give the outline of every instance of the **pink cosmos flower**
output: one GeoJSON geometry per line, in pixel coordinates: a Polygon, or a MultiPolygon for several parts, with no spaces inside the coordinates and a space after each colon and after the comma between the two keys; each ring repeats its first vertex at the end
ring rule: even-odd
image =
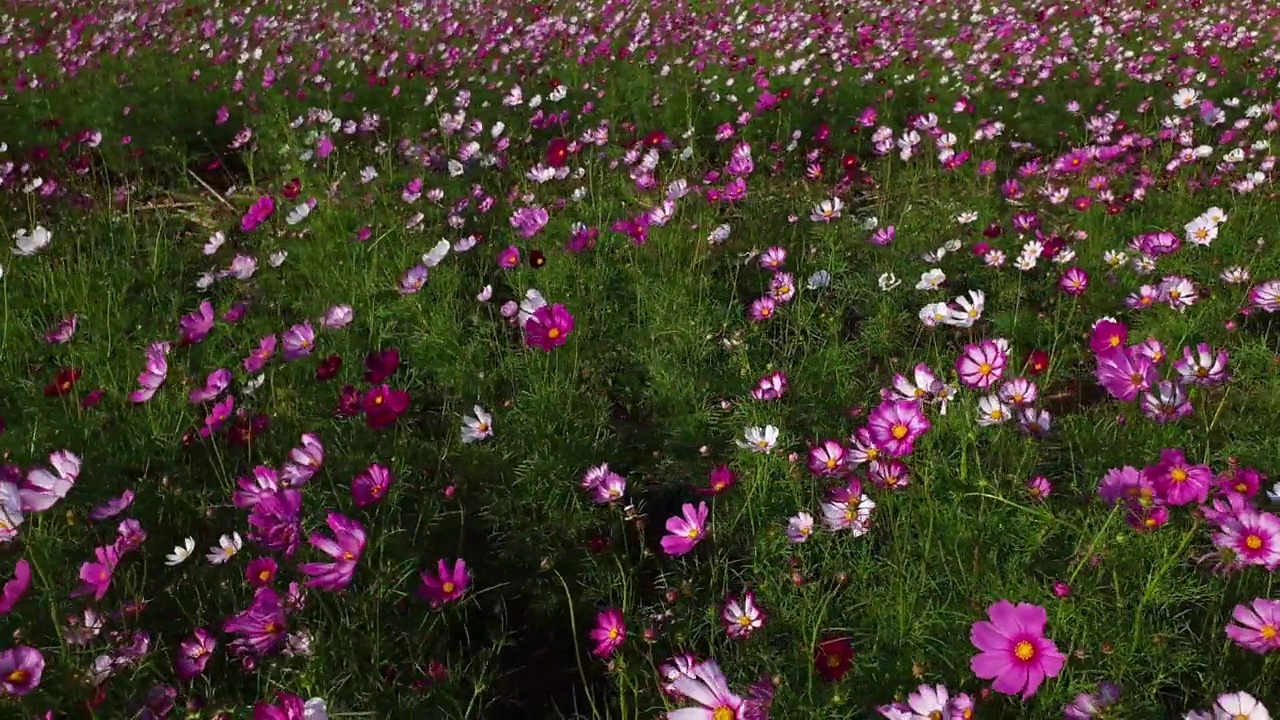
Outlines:
{"type": "Polygon", "coordinates": [[[249,209],[241,219],[241,228],[242,232],[249,233],[254,231],[263,223],[273,215],[275,208],[275,204],[274,199],[270,196],[261,196],[249,209]]]}
{"type": "Polygon", "coordinates": [[[203,388],[192,389],[188,396],[190,403],[199,404],[216,398],[229,386],[232,379],[232,372],[225,368],[219,368],[208,375],[203,388]]]}
{"type": "Polygon", "coordinates": [[[60,321],[46,333],[45,338],[47,343],[55,345],[65,344],[73,338],[76,332],[78,323],[78,316],[74,314],[73,315],[60,321]]]}
{"type": "Polygon", "coordinates": [[[195,628],[192,636],[181,641],[175,661],[175,672],[180,680],[188,681],[203,673],[217,645],[216,639],[205,628],[195,628]]]}
{"type": "Polygon", "coordinates": [[[359,507],[366,507],[378,503],[386,494],[392,482],[393,477],[391,471],[382,465],[374,462],[368,468],[353,479],[351,491],[355,504],[359,507]]]}
{"type": "Polygon", "coordinates": [[[956,363],[956,369],[962,383],[971,389],[983,389],[995,385],[1001,378],[1008,362],[1007,352],[1003,351],[997,343],[991,340],[984,340],[980,343],[966,345],[956,363]]]}
{"type": "Polygon", "coordinates": [[[14,571],[14,578],[4,584],[3,589],[0,593],[0,616],[8,614],[22,598],[30,587],[32,577],[30,564],[24,559],[19,558],[14,571]]]}
{"type": "Polygon", "coordinates": [[[498,258],[498,263],[500,267],[508,269],[513,268],[518,266],[521,258],[521,254],[518,248],[514,246],[509,246],[500,252],[498,258]]]}
{"type": "Polygon", "coordinates": [[[1057,648],[1053,641],[1043,636],[1048,614],[1043,607],[1025,603],[1013,604],[1006,600],[1001,600],[988,608],[989,621],[976,621],[971,628],[971,642],[981,652],[971,659],[970,665],[973,672],[980,678],[994,681],[992,686],[995,691],[1009,695],[1021,693],[1024,700],[1033,696],[1046,677],[1056,677],[1063,668],[1066,658],[1057,648]]]}
{"type": "Polygon", "coordinates": [[[426,598],[434,609],[456,601],[466,593],[470,585],[470,579],[465,561],[459,558],[454,563],[451,570],[444,559],[439,560],[434,574],[429,570],[423,572],[420,577],[421,583],[420,591],[426,598]]]}
{"type": "Polygon", "coordinates": [[[1152,388],[1160,382],[1159,375],[1154,363],[1146,357],[1133,352],[1127,348],[1122,347],[1117,349],[1104,350],[1096,355],[1096,374],[1099,383],[1112,397],[1123,402],[1130,402],[1138,398],[1139,394],[1152,388]]]}
{"type": "Polygon", "coordinates": [[[808,454],[807,466],[811,473],[818,476],[838,476],[843,473],[847,465],[847,452],[840,442],[828,439],[810,447],[808,454]]]}
{"type": "Polygon", "coordinates": [[[523,326],[526,345],[535,347],[547,352],[564,344],[575,325],[574,317],[562,304],[538,307],[523,326]]]}
{"type": "Polygon", "coordinates": [[[912,452],[914,442],[930,429],[931,423],[925,415],[919,402],[903,400],[885,400],[869,415],[868,424],[871,438],[877,447],[890,457],[904,457],[912,452]]]}
{"type": "Polygon", "coordinates": [[[705,527],[709,511],[705,502],[700,502],[696,509],[691,503],[685,503],[682,507],[682,515],[669,517],[664,526],[669,534],[660,539],[662,548],[668,556],[680,556],[688,553],[705,538],[705,527]]]}
{"type": "Polygon", "coordinates": [[[197,310],[181,317],[180,322],[181,341],[185,346],[201,342],[213,328],[215,321],[215,314],[212,304],[208,301],[202,301],[199,305],[197,310]]]}
{"type": "Polygon", "coordinates": [[[282,334],[283,358],[286,362],[296,360],[311,354],[314,349],[315,334],[310,322],[305,322],[294,325],[282,334]]]}
{"type": "Polygon", "coordinates": [[[42,653],[37,649],[24,645],[0,651],[0,694],[18,696],[26,695],[37,688],[40,684],[45,663],[42,653]]]}
{"type": "Polygon", "coordinates": [[[672,693],[698,703],[701,707],[684,708],[669,712],[665,720],[743,720],[745,702],[742,697],[730,691],[727,680],[717,663],[712,659],[693,667],[693,678],[685,675],[676,678],[671,685],[672,693]]]}
{"type": "Polygon", "coordinates": [[[1233,619],[1239,624],[1228,624],[1225,629],[1226,635],[1243,648],[1261,654],[1280,650],[1280,600],[1258,598],[1248,605],[1237,605],[1233,611],[1233,619]]]}
{"type": "Polygon", "coordinates": [[[613,655],[620,648],[626,637],[626,626],[622,612],[614,608],[609,608],[599,613],[596,619],[597,625],[589,632],[589,636],[596,644],[593,653],[599,657],[607,659],[613,655]]]}
{"type": "Polygon", "coordinates": [[[357,522],[337,513],[329,512],[326,522],[332,533],[332,537],[313,532],[308,539],[309,543],[332,558],[334,562],[301,564],[297,570],[311,577],[305,585],[325,590],[335,591],[346,588],[352,582],[358,562],[366,546],[366,535],[362,526],[357,522]]]}
{"type": "Polygon", "coordinates": [[[50,454],[49,461],[55,471],[51,472],[41,467],[34,468],[28,472],[26,479],[17,492],[22,512],[41,512],[47,510],[67,495],[77,481],[81,468],[81,459],[76,455],[65,449],[50,454]]]}
{"type": "Polygon", "coordinates": [[[515,210],[510,219],[511,226],[517,230],[523,238],[533,238],[546,225],[549,219],[548,211],[540,207],[528,207],[515,210]]]}
{"type": "Polygon", "coordinates": [[[1238,562],[1247,565],[1259,565],[1272,570],[1280,566],[1280,518],[1270,513],[1247,508],[1241,510],[1233,517],[1223,519],[1220,531],[1213,536],[1213,540],[1216,545],[1234,555],[1238,562]]]}
{"type": "Polygon", "coordinates": [[[741,600],[733,596],[727,598],[721,613],[721,622],[728,636],[735,639],[744,639],[764,626],[767,619],[765,613],[758,607],[753,591],[746,591],[741,600]]]}
{"type": "Polygon", "coordinates": [[[144,370],[138,375],[137,379],[140,389],[131,393],[129,397],[130,402],[143,403],[149,401],[164,382],[168,374],[167,356],[170,350],[169,342],[159,342],[151,345],[145,353],[145,363],[144,370]]]}

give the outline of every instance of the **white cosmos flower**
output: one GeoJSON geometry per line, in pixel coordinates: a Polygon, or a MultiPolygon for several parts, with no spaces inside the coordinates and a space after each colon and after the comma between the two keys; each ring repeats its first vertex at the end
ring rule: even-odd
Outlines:
{"type": "Polygon", "coordinates": [[[432,268],[438,265],[446,257],[450,250],[451,244],[446,240],[442,239],[429,251],[422,256],[422,264],[428,268],[432,268]]]}
{"type": "Polygon", "coordinates": [[[42,226],[38,226],[30,232],[25,229],[20,229],[14,233],[13,237],[16,243],[16,247],[12,249],[13,254],[20,256],[31,256],[48,246],[51,240],[51,233],[42,226]]]}
{"type": "Polygon", "coordinates": [[[951,317],[951,310],[946,303],[931,303],[922,307],[918,314],[919,318],[924,325],[928,327],[933,327],[940,323],[945,323],[951,317]]]}
{"type": "Polygon", "coordinates": [[[288,256],[288,252],[283,250],[272,253],[268,259],[269,265],[274,268],[278,268],[284,263],[288,256]]]}
{"type": "Polygon", "coordinates": [[[226,241],[226,237],[223,232],[219,231],[212,235],[203,247],[203,254],[207,256],[215,254],[226,241]]]}
{"type": "Polygon", "coordinates": [[[212,564],[218,565],[226,563],[232,558],[241,550],[243,543],[242,539],[238,532],[234,532],[230,535],[225,534],[220,537],[218,546],[212,547],[206,556],[207,560],[212,564]]]}
{"type": "Polygon", "coordinates": [[[929,291],[939,289],[946,278],[945,272],[938,268],[934,268],[922,274],[920,279],[915,287],[919,290],[929,291]]]}
{"type": "Polygon", "coordinates": [[[828,287],[831,283],[831,274],[825,270],[820,270],[813,273],[808,279],[806,283],[806,287],[811,290],[816,290],[828,287]]]}
{"type": "Polygon", "coordinates": [[[775,449],[779,436],[779,430],[775,426],[767,425],[763,427],[748,427],[744,432],[744,440],[736,441],[739,447],[759,453],[767,453],[775,449]]]}
{"type": "Polygon", "coordinates": [[[299,224],[308,217],[311,211],[311,207],[310,203],[304,201],[288,213],[286,217],[286,223],[291,226],[299,224]]]}
{"type": "Polygon", "coordinates": [[[881,290],[887,292],[897,287],[902,282],[891,272],[881,273],[878,279],[878,285],[881,290]]]}
{"type": "Polygon", "coordinates": [[[183,544],[174,547],[173,552],[166,556],[166,565],[171,566],[176,566],[186,561],[195,550],[195,541],[193,537],[188,537],[183,540],[183,544]]]}
{"type": "Polygon", "coordinates": [[[325,701],[318,697],[307,700],[304,704],[303,713],[303,720],[328,720],[329,716],[327,710],[327,706],[325,701]]]}
{"type": "Polygon", "coordinates": [[[22,511],[18,488],[14,483],[0,481],[0,544],[7,543],[17,536],[19,527],[24,523],[24,515],[22,511]]]}
{"type": "Polygon", "coordinates": [[[492,417],[483,407],[476,405],[473,410],[475,416],[463,416],[462,442],[467,444],[481,441],[493,435],[493,428],[492,417]]]}

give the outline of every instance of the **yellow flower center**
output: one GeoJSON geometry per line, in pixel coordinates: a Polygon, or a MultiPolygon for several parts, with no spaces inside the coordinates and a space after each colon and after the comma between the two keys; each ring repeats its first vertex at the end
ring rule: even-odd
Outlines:
{"type": "Polygon", "coordinates": [[[830,668],[835,668],[839,666],[841,662],[841,657],[838,655],[832,655],[827,658],[826,664],[830,668]]]}
{"type": "Polygon", "coordinates": [[[1171,473],[1171,478],[1174,482],[1179,483],[1185,482],[1188,478],[1187,472],[1181,468],[1175,468],[1171,473]]]}
{"type": "Polygon", "coordinates": [[[1002,409],[996,408],[990,412],[990,417],[994,420],[1002,420],[1004,417],[1004,413],[1002,409]]]}
{"type": "Polygon", "coordinates": [[[1145,379],[1141,373],[1136,372],[1131,375],[1130,379],[1133,384],[1138,385],[1143,384],[1145,379]]]}
{"type": "Polygon", "coordinates": [[[1025,640],[1017,643],[1014,648],[1014,654],[1019,660],[1024,662],[1029,661],[1034,657],[1036,653],[1034,645],[1030,642],[1025,640]]]}
{"type": "Polygon", "coordinates": [[[550,339],[556,339],[560,336],[561,332],[558,328],[553,327],[549,330],[547,334],[550,339]]]}
{"type": "Polygon", "coordinates": [[[893,426],[891,430],[891,434],[895,439],[900,440],[907,436],[909,430],[906,425],[900,423],[893,426]]]}
{"type": "Polygon", "coordinates": [[[342,558],[347,561],[351,561],[355,559],[355,557],[353,553],[349,551],[344,552],[342,558]]]}
{"type": "Polygon", "coordinates": [[[712,712],[712,720],[734,720],[735,716],[735,711],[726,706],[721,706],[716,708],[712,712]]]}
{"type": "Polygon", "coordinates": [[[760,310],[760,315],[763,317],[768,317],[772,314],[772,309],[766,306],[760,310]]]}
{"type": "Polygon", "coordinates": [[[695,527],[689,529],[686,536],[691,540],[696,539],[700,536],[700,530],[695,527]]]}
{"type": "MultiPolygon", "coordinates": [[[[1117,347],[1121,344],[1121,339],[1119,335],[1114,335],[1109,338],[1109,345],[1112,347],[1117,347]]],[[[1148,301],[1147,298],[1144,298],[1144,300],[1148,301]]]]}
{"type": "Polygon", "coordinates": [[[978,370],[979,374],[984,376],[989,374],[993,371],[993,367],[990,363],[984,362],[980,364],[978,370]]]}
{"type": "Polygon", "coordinates": [[[6,679],[10,684],[19,685],[26,683],[30,677],[28,671],[23,669],[18,669],[10,672],[6,679]]]}
{"type": "Polygon", "coordinates": [[[737,623],[742,627],[745,628],[751,625],[752,621],[750,617],[746,615],[742,615],[737,619],[737,623]]]}
{"type": "Polygon", "coordinates": [[[441,590],[446,594],[452,594],[456,589],[456,585],[452,582],[447,581],[442,584],[441,590]]]}
{"type": "Polygon", "coordinates": [[[270,570],[262,570],[258,575],[260,581],[265,582],[270,580],[272,574],[270,570]]]}
{"type": "Polygon", "coordinates": [[[867,461],[874,461],[879,457],[879,452],[877,448],[868,448],[865,453],[867,461]]]}
{"type": "Polygon", "coordinates": [[[1247,492],[1248,488],[1247,484],[1242,482],[1235,485],[1235,490],[1239,493],[1243,494],[1243,493],[1247,492]]]}
{"type": "Polygon", "coordinates": [[[829,457],[825,462],[825,466],[828,470],[832,470],[836,468],[837,464],[836,459],[829,457]]]}
{"type": "Polygon", "coordinates": [[[267,622],[264,627],[264,631],[268,634],[275,634],[279,631],[279,627],[276,623],[272,622],[267,622]]]}
{"type": "Polygon", "coordinates": [[[617,627],[611,627],[608,632],[608,640],[617,640],[620,634],[617,627]]]}
{"type": "Polygon", "coordinates": [[[1263,546],[1263,540],[1259,535],[1251,534],[1246,537],[1245,542],[1246,547],[1251,550],[1260,550],[1263,546]]]}
{"type": "Polygon", "coordinates": [[[1270,641],[1274,641],[1280,633],[1275,625],[1264,625],[1260,630],[1260,634],[1264,640],[1270,641]]]}
{"type": "Polygon", "coordinates": [[[373,398],[373,403],[375,406],[383,404],[385,399],[383,395],[378,395],[373,398]]]}

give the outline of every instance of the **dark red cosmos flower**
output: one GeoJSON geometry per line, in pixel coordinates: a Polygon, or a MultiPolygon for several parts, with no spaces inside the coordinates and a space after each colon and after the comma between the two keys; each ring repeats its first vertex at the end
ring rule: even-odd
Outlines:
{"type": "Polygon", "coordinates": [[[259,435],[266,431],[269,425],[269,418],[261,413],[250,416],[241,415],[227,430],[227,439],[234,445],[248,445],[259,435]]]}
{"type": "Polygon", "coordinates": [[[367,425],[372,429],[378,429],[391,425],[407,410],[410,400],[408,393],[400,390],[392,389],[385,384],[368,390],[361,399],[360,405],[365,415],[367,425]]]}
{"type": "Polygon", "coordinates": [[[1031,351],[1026,358],[1026,362],[1027,372],[1033,375],[1037,375],[1042,373],[1049,367],[1050,357],[1046,351],[1036,349],[1031,351]]]}
{"type": "Polygon", "coordinates": [[[365,380],[374,384],[380,384],[384,382],[396,372],[400,363],[399,349],[392,348],[387,350],[376,351],[369,354],[365,360],[366,371],[364,375],[365,380]]]}
{"type": "Polygon", "coordinates": [[[569,142],[563,138],[555,138],[550,141],[547,149],[545,158],[546,164],[553,168],[558,168],[562,167],[566,164],[569,154],[569,142]]]}
{"type": "Polygon", "coordinates": [[[105,394],[105,389],[99,388],[92,391],[83,397],[81,401],[81,407],[88,409],[96,407],[101,401],[105,394]]]}
{"type": "Polygon", "coordinates": [[[322,382],[332,379],[341,369],[343,362],[341,357],[337,355],[331,355],[321,360],[315,372],[315,379],[322,382]]]}
{"type": "Polygon", "coordinates": [[[544,266],[546,262],[545,254],[541,251],[536,249],[530,251],[527,256],[528,263],[531,268],[538,269],[544,266]]]}
{"type": "Polygon", "coordinates": [[[816,648],[814,658],[815,668],[821,678],[826,682],[836,682],[843,678],[851,666],[854,652],[850,639],[841,637],[829,637],[820,642],[816,648]]]}
{"type": "Polygon", "coordinates": [[[350,385],[346,385],[341,389],[337,405],[334,411],[335,416],[341,418],[348,418],[357,416],[361,412],[360,407],[360,393],[356,388],[350,385]]]}
{"type": "Polygon", "coordinates": [[[81,377],[81,371],[75,368],[62,368],[57,373],[54,380],[44,388],[44,395],[48,397],[58,397],[66,395],[70,392],[81,377]]]}
{"type": "Polygon", "coordinates": [[[286,199],[291,200],[296,199],[300,192],[301,186],[299,179],[295,177],[284,183],[282,189],[282,193],[286,199]]]}

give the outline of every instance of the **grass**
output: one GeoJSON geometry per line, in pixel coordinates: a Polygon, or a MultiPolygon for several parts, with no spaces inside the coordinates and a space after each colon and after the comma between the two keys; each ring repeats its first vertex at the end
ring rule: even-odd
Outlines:
{"type": "Polygon", "coordinates": [[[144,23],[126,3],[87,3],[55,15],[30,7],[8,11],[5,53],[42,43],[6,70],[0,220],[5,237],[42,225],[53,239],[40,253],[5,258],[0,288],[0,450],[24,473],[64,448],[84,461],[75,486],[53,510],[32,513],[0,552],[6,580],[22,557],[35,577],[3,624],[45,657],[44,678],[30,695],[0,697],[5,712],[131,717],[170,691],[197,716],[240,715],[279,692],[324,698],[333,716],[488,718],[650,718],[686,703],[662,694],[658,666],[680,650],[717,660],[739,694],[763,676],[775,684],[775,718],[860,718],[929,682],[976,697],[979,717],[1057,718],[1068,701],[1108,680],[1124,687],[1112,717],[1170,718],[1241,689],[1274,706],[1280,698],[1276,660],[1241,649],[1222,632],[1235,605],[1276,596],[1266,567],[1212,573],[1213,525],[1195,505],[1170,508],[1167,525],[1136,532],[1126,508],[1098,500],[1099,481],[1114,467],[1155,468],[1170,447],[1219,474],[1237,466],[1275,475],[1280,448],[1280,327],[1220,273],[1246,266],[1256,282],[1280,276],[1268,155],[1275,69],[1274,23],[1237,4],[1149,12],[1121,2],[1094,46],[1088,17],[1021,2],[996,13],[1012,34],[944,6],[826,13],[848,29],[818,31],[808,4],[782,4],[768,23],[799,19],[751,47],[736,4],[660,4],[630,55],[575,62],[576,52],[616,52],[642,18],[637,7],[507,7],[495,1],[406,8],[404,26],[388,4],[304,11],[284,3],[150,11],[144,23]],[[819,509],[833,483],[806,470],[808,448],[862,428],[896,375],[924,363],[950,384],[965,345],[1005,338],[1011,378],[1033,349],[1047,352],[1048,368],[1032,377],[1053,423],[1045,436],[976,424],[981,393],[962,386],[912,449],[907,487],[877,487],[858,469],[875,507],[867,534],[817,529],[803,545],[787,541],[788,518],[819,509]],[[357,520],[369,538],[346,590],[311,590],[287,619],[293,652],[235,657],[223,621],[251,605],[250,560],[274,557],[279,591],[307,579],[297,565],[326,559],[306,542],[291,558],[256,543],[231,491],[258,465],[280,468],[305,432],[324,443],[323,466],[301,492],[303,533],[324,532],[329,511],[357,520]],[[1191,389],[1192,414],[1160,425],[1099,387],[1088,336],[1103,315],[1126,323],[1131,343],[1156,337],[1173,357],[1201,342],[1230,352],[1230,383],[1191,389]],[[999,599],[1042,605],[1067,666],[1025,704],[974,676],[969,629],[999,599]],[[1100,139],[1085,122],[1109,113],[1152,147],[1078,176],[1038,172],[1017,201],[1000,188],[1034,157],[1044,165],[1100,139]],[[343,386],[366,392],[365,357],[394,348],[401,363],[385,383],[411,395],[409,410],[384,429],[334,413],[343,386]],[[1213,206],[1227,213],[1211,246],[1184,243],[1146,275],[1103,258],[1145,232],[1174,232],[1213,206]],[[915,158],[874,154],[872,128],[850,129],[866,107],[898,138],[925,112],[973,158],[946,170],[927,131],[915,158]],[[533,288],[574,315],[574,331],[550,353],[531,348],[500,308],[533,288]],[[137,520],[147,537],[118,564],[104,598],[70,597],[96,547],[114,544],[123,519],[137,520]],[[1035,214],[1046,237],[1077,234],[1074,261],[1017,271],[1017,212],[1035,214]],[[310,320],[317,332],[310,354],[250,374],[241,363],[262,339],[310,320]],[[216,368],[230,369],[237,416],[208,438],[198,437],[209,408],[187,398],[216,368]],[[740,203],[706,201],[703,174],[724,169],[737,142],[749,142],[755,163],[740,203]],[[749,306],[771,288],[759,253],[780,246],[798,291],[765,322],[751,322],[749,306]],[[689,554],[671,558],[658,545],[668,518],[701,501],[710,507],[705,540],[689,554]],[[420,573],[464,557],[473,582],[462,600],[434,608],[419,594],[420,573]],[[1192,280],[1200,297],[1190,308],[1125,309],[1125,296],[1172,274],[1192,280]],[[539,184],[527,176],[553,143],[607,126],[609,141],[570,153],[567,177],[539,184]],[[986,312],[971,328],[923,325],[921,305],[982,290],[986,312]],[[640,245],[610,226],[654,207],[677,178],[693,190],[640,245]],[[752,591],[768,620],[747,639],[729,639],[718,615],[727,598],[752,591]],[[207,670],[189,682],[174,677],[175,650],[198,627],[219,640],[207,670]],[[151,342],[172,341],[166,380],[148,403],[129,402],[151,342]],[[439,242],[483,239],[432,267],[419,293],[399,293],[400,278],[439,242]],[[580,485],[584,471],[603,463],[627,479],[624,499],[596,505],[580,485]],[[625,643],[608,658],[595,657],[587,634],[607,607],[626,618],[625,643]],[[813,661],[820,642],[847,637],[855,653],[847,676],[827,683],[813,661]],[[1180,146],[1158,134],[1167,115],[1216,155],[1168,169],[1180,146]],[[373,462],[395,476],[381,502],[358,508],[350,485],[373,462]],[[769,79],[779,107],[755,112],[754,68],[775,65],[774,56],[809,64],[769,79]],[[208,300],[220,317],[206,339],[180,344],[179,320],[208,300]],[[1213,129],[1171,99],[1184,86],[1217,104],[1228,122],[1213,129]],[[629,148],[655,147],[657,188],[641,190],[628,174],[629,148]],[[858,70],[801,47],[866,37],[858,70]],[[778,427],[778,448],[764,455],[737,446],[747,427],[778,427]],[[96,636],[76,645],[65,627],[91,607],[108,618],[96,636]],[[508,220],[518,207],[546,207],[547,226],[523,239],[508,220]],[[1075,50],[1007,46],[1030,32],[1076,35],[1075,50]],[[1219,20],[1258,28],[1257,44],[1240,48],[1208,31],[1219,20]],[[491,41],[502,12],[551,39],[491,41]],[[463,443],[464,419],[477,404],[492,414],[493,437],[463,443]],[[71,54],[88,62],[73,78],[58,67],[67,34],[91,16],[71,54]],[[772,371],[786,373],[790,390],[771,403],[749,394],[772,371]],[[240,218],[260,196],[275,198],[275,216],[246,233],[240,218]],[[257,259],[253,276],[199,283],[240,255],[257,259]],[[236,531],[244,547],[224,565],[206,562],[205,550],[236,531]],[[465,90],[475,135],[442,130],[465,90]],[[1012,68],[1054,60],[1046,77],[1013,91],[1012,68]],[[134,502],[114,519],[92,521],[90,510],[130,490],[134,502]],[[1069,265],[1088,271],[1089,289],[1074,298],[1057,285],[1069,265]],[[565,251],[574,222],[600,230],[593,249],[565,251]],[[354,309],[349,327],[323,330],[318,321],[335,304],[354,309]],[[838,196],[844,207],[833,223],[811,222],[812,206],[838,196]],[[715,496],[698,493],[722,464],[738,482],[715,496]],[[1206,52],[1183,55],[1169,36],[1177,22],[1206,52]],[[49,344],[45,332],[71,316],[78,322],[70,342],[49,344]],[[1142,72],[1116,67],[1123,50],[1152,54],[1142,72]],[[897,231],[892,245],[872,245],[868,219],[897,231]],[[1253,104],[1265,110],[1225,141],[1221,133],[1253,104]],[[913,288],[931,267],[946,271],[941,291],[913,288]],[[997,269],[973,251],[983,241],[1010,257],[997,269]],[[473,139],[480,152],[457,174],[446,167],[473,139]],[[165,554],[191,536],[197,552],[168,567],[165,554]],[[64,395],[45,391],[68,368],[82,373],[64,395]],[[1048,184],[1070,189],[1070,201],[1054,205],[1037,192],[1048,184]],[[511,244],[523,252],[517,267],[500,268],[496,257],[511,244]],[[343,359],[334,378],[316,379],[320,359],[343,359]],[[1229,187],[1255,170],[1265,177],[1250,193],[1229,187]],[[309,197],[316,207],[297,225],[284,218],[309,197]],[[1034,475],[1053,484],[1047,499],[1027,491],[1034,475]],[[992,120],[1005,124],[999,138],[974,140],[992,120]],[[314,158],[322,134],[334,139],[333,155],[314,158]],[[417,177],[425,196],[410,202],[401,193],[417,177]],[[216,231],[227,240],[212,256],[201,249],[216,231]],[[714,135],[746,111],[731,141],[714,135]],[[1218,163],[1235,146],[1247,152],[1234,167],[1218,163]],[[951,240],[960,246],[940,259],[921,260],[951,240]],[[1113,201],[1084,181],[1105,176],[1113,201]],[[826,288],[805,285],[820,270],[831,275],[826,288]],[[719,225],[732,229],[721,245],[707,240],[719,225]],[[87,674],[105,656],[110,679],[87,674]],[[526,103],[501,102],[517,84],[526,103]],[[578,15],[577,31],[552,21],[578,15]],[[221,316],[245,302],[243,320],[221,316]],[[265,417],[246,443],[241,429],[265,417]]]}

